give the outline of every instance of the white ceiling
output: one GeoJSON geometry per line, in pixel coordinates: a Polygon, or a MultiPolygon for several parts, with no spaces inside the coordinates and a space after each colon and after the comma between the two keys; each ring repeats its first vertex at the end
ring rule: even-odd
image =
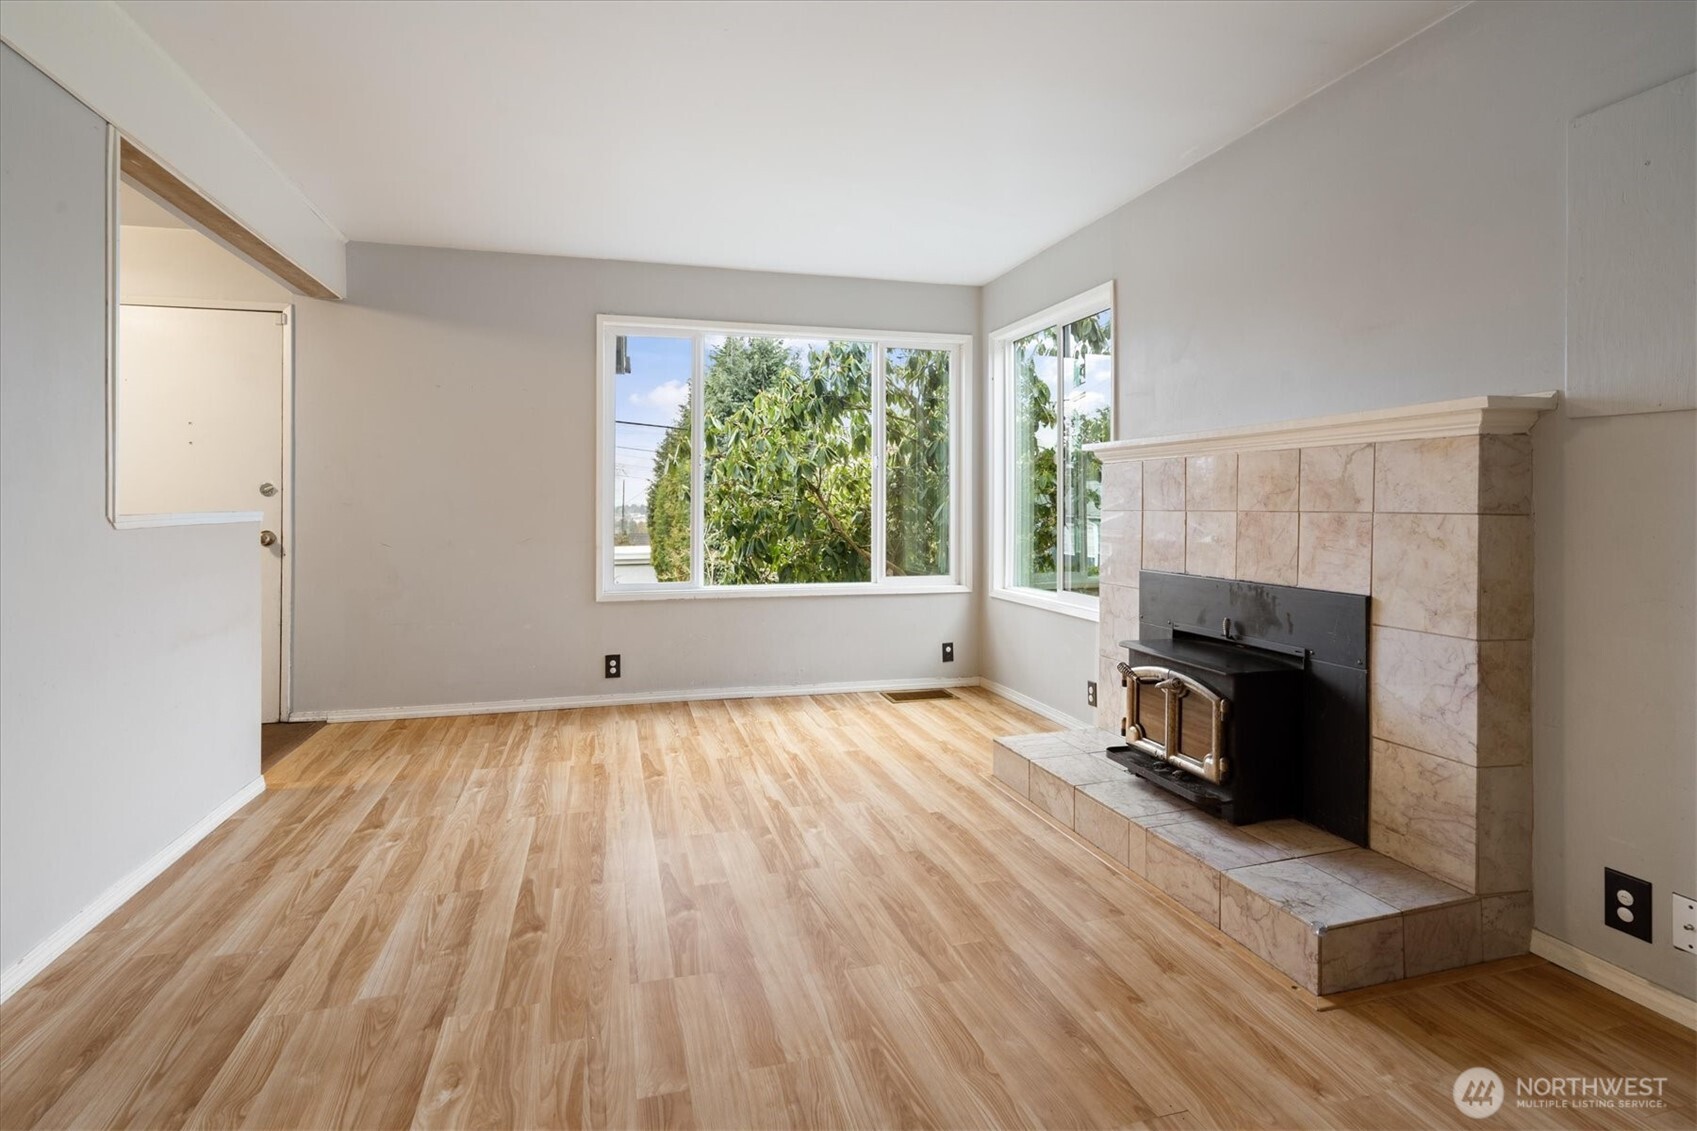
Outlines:
{"type": "Polygon", "coordinates": [[[1233,140],[1459,6],[1456,0],[1204,0],[1187,3],[512,3],[191,3],[180,0],[124,0],[124,7],[350,239],[979,285],[1233,140]]]}

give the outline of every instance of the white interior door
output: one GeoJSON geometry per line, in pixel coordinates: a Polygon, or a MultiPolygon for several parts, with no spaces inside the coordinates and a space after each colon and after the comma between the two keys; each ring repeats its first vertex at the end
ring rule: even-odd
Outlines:
{"type": "Polygon", "coordinates": [[[283,543],[281,539],[285,486],[282,479],[284,360],[284,319],[277,312],[127,305],[120,310],[118,371],[117,502],[121,514],[180,514],[215,511],[260,511],[275,542],[255,545],[262,589],[262,722],[278,721],[280,708],[283,543]]]}

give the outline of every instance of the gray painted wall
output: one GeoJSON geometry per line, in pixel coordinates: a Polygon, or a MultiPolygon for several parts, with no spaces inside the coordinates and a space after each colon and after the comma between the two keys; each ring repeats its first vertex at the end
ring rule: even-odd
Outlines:
{"type": "Polygon", "coordinates": [[[1535,925],[1538,929],[1690,997],[1697,997],[1697,956],[1672,950],[1669,896],[1676,892],[1697,898],[1697,640],[1697,511],[1691,496],[1697,480],[1697,411],[1543,421],[1534,431],[1535,474],[1534,852],[1535,925]],[[1653,881],[1653,945],[1602,927],[1602,872],[1605,865],[1653,881]]]}
{"type": "Polygon", "coordinates": [[[258,775],[259,591],[253,525],[115,531],[105,518],[105,123],[11,51],[0,46],[0,416],[0,969],[10,966],[258,775]]]}
{"type": "MultiPolygon", "coordinates": [[[[1112,277],[1117,282],[1121,435],[1156,435],[1474,395],[1562,389],[1565,371],[1565,143],[1569,120],[1690,71],[1697,65],[1697,8],[1688,3],[1475,4],[1186,172],[986,286],[981,316],[987,331],[1112,277]]],[[[1667,945],[1665,929],[1650,947],[1600,925],[1601,865],[1635,868],[1657,885],[1657,919],[1665,925],[1669,891],[1695,892],[1691,686],[1693,681],[1692,414],[1607,421],[1546,421],[1537,429],[1537,771],[1537,928],[1690,996],[1697,992],[1697,963],[1667,945]],[[1612,671],[1662,675],[1644,684],[1610,678],[1625,707],[1562,697],[1581,662],[1612,671]],[[1669,626],[1640,640],[1601,631],[1600,618],[1631,605],[1625,624],[1650,626],[1652,612],[1669,626]],[[1623,732],[1603,740],[1608,711],[1632,720],[1623,732]]],[[[1068,710],[1092,665],[1074,624],[1052,614],[1037,628],[1024,610],[986,599],[984,674],[1068,710]],[[1058,690],[1038,674],[1067,670],[1058,690]]]]}
{"type": "Polygon", "coordinates": [[[976,330],[976,289],[356,244],[349,251],[350,295],[344,304],[302,303],[297,324],[294,703],[298,713],[579,696],[971,675],[977,672],[976,608],[971,594],[814,598],[756,598],[597,604],[594,598],[595,318],[600,313],[972,333],[976,330]],[[615,651],[625,658],[621,680],[603,680],[600,657],[615,651]],[[939,662],[942,641],[956,642],[956,663],[939,662]]]}

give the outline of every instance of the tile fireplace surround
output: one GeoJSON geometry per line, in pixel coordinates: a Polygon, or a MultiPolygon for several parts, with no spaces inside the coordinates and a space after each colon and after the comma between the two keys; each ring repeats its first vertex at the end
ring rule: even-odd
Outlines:
{"type": "MultiPolygon", "coordinates": [[[[1144,817],[1147,870],[1175,849],[1215,871],[1212,917],[1197,894],[1199,876],[1169,866],[1167,892],[1219,926],[1262,905],[1303,908],[1318,875],[1350,906],[1352,943],[1334,935],[1338,976],[1301,979],[1319,993],[1425,972],[1411,952],[1422,931],[1475,941],[1452,944],[1449,965],[1525,952],[1531,928],[1531,854],[1532,426],[1557,398],[1488,396],[1366,413],[1094,446],[1104,464],[1097,726],[1117,737],[1125,707],[1114,665],[1124,657],[1119,641],[1137,636],[1139,570],[1147,569],[1369,594],[1371,775],[1368,852],[1345,844],[1271,849],[1252,832],[1190,844],[1205,827],[1144,817]],[[1407,936],[1411,963],[1362,968],[1374,921],[1398,923],[1398,951],[1407,936]],[[1412,911],[1391,895],[1426,900],[1412,911]]],[[[1051,788],[1091,768],[1030,750],[997,745],[998,775],[1017,788],[1019,760],[1028,763],[1027,797],[1059,819],[1036,795],[1040,779],[1051,788]]],[[[1078,781],[1064,822],[1087,841],[1103,821],[1099,782],[1078,781]]],[[[1270,936],[1255,951],[1284,969],[1270,952],[1309,946],[1301,937],[1273,941],[1277,917],[1252,928],[1270,936]]],[[[1326,917],[1307,915],[1308,928],[1323,941],[1326,917]]],[[[1093,746],[1101,731],[1078,733],[1073,742],[1093,746]]]]}

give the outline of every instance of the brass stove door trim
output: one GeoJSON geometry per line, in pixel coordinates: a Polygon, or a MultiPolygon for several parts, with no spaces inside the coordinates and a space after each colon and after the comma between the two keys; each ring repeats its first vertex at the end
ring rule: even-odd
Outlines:
{"type": "Polygon", "coordinates": [[[1230,771],[1222,747],[1225,715],[1230,701],[1193,678],[1167,668],[1156,666],[1134,666],[1122,662],[1117,665],[1127,687],[1127,714],[1124,733],[1129,744],[1149,754],[1158,757],[1214,784],[1222,783],[1230,771]],[[1182,751],[1182,726],[1186,700],[1192,697],[1202,700],[1209,715],[1210,750],[1201,760],[1182,751]],[[1141,695],[1158,690],[1165,699],[1163,734],[1157,738],[1148,734],[1138,722],[1141,695]]]}

